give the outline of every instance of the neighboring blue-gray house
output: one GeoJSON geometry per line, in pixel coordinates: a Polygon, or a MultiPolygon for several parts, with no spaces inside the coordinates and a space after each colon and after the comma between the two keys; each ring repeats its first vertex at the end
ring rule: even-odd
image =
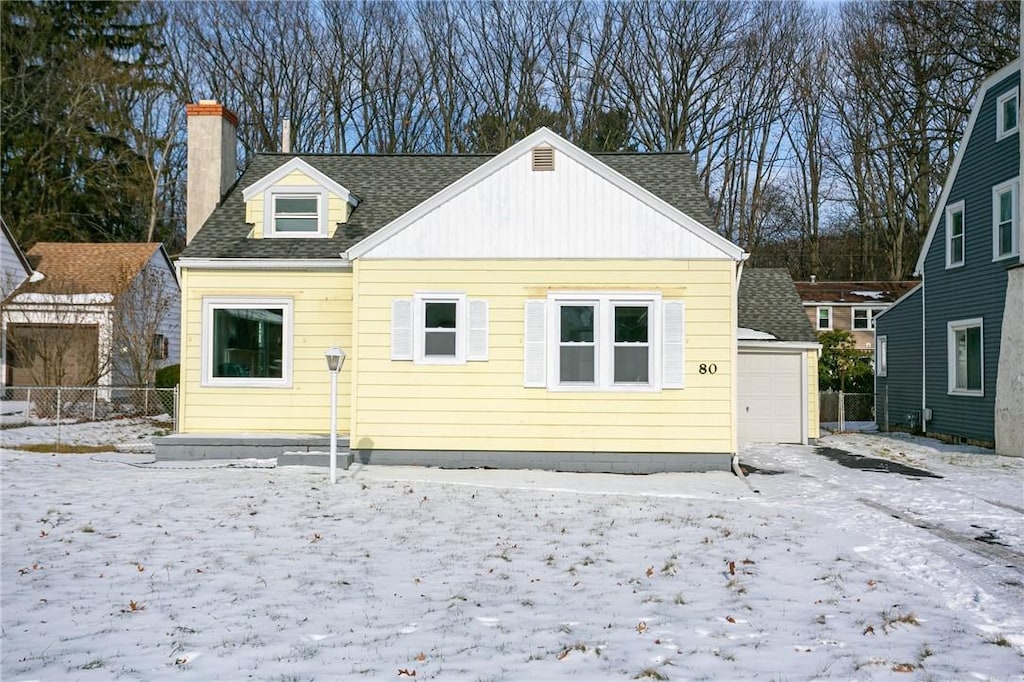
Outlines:
{"type": "Polygon", "coordinates": [[[943,439],[994,446],[1000,454],[1024,455],[1024,264],[1021,257],[1022,238],[1020,120],[1020,59],[987,78],[979,89],[971,116],[942,192],[914,274],[922,277],[922,284],[876,318],[876,390],[881,398],[877,418],[881,427],[905,425],[943,439]]]}

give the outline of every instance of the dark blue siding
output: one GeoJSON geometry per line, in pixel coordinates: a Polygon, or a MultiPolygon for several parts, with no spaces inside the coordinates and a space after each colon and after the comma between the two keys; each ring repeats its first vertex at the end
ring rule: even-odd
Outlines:
{"type": "Polygon", "coordinates": [[[876,340],[883,336],[887,337],[887,377],[876,376],[876,419],[880,428],[884,429],[887,417],[889,427],[920,427],[919,414],[922,404],[922,347],[921,334],[922,308],[922,290],[919,288],[888,309],[876,321],[876,340]]]}
{"type": "Polygon", "coordinates": [[[940,220],[924,262],[924,288],[926,404],[932,411],[932,420],[925,426],[928,432],[984,441],[994,441],[994,403],[1002,320],[1007,280],[1006,268],[1017,262],[1015,258],[993,262],[993,187],[1019,176],[1018,134],[996,141],[996,98],[1019,84],[1019,72],[1015,72],[987,90],[948,197],[947,205],[963,200],[965,204],[965,266],[946,270],[945,265],[945,205],[938,207],[940,220]],[[984,396],[948,395],[948,321],[983,318],[984,396]]]}

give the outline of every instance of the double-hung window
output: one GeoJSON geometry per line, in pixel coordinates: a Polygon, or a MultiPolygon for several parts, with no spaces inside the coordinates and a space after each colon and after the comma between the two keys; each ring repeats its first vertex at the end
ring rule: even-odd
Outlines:
{"type": "Polygon", "coordinates": [[[290,385],[292,321],[292,300],[288,298],[206,297],[203,301],[202,346],[203,386],[250,386],[285,387],[290,385]]]}
{"type": "Polygon", "coordinates": [[[947,206],[945,213],[946,241],[946,268],[961,267],[965,263],[964,204],[963,200],[947,206]]]}
{"type": "Polygon", "coordinates": [[[1009,136],[1018,131],[1019,127],[1019,102],[1018,89],[1014,88],[997,98],[997,122],[996,137],[997,141],[1009,136]]]}
{"type": "Polygon", "coordinates": [[[831,330],[833,325],[832,320],[832,307],[817,307],[817,330],[831,330]]]}
{"type": "Polygon", "coordinates": [[[948,322],[948,393],[953,394],[980,396],[984,395],[983,384],[984,373],[983,348],[983,321],[981,317],[967,320],[948,322]]]}
{"type": "Polygon", "coordinates": [[[874,311],[870,308],[853,308],[852,315],[852,326],[854,330],[869,330],[874,328],[874,311]]]}
{"type": "Polygon", "coordinates": [[[266,226],[265,237],[314,237],[327,236],[326,227],[326,199],[323,191],[318,188],[289,188],[276,188],[267,192],[266,198],[267,206],[266,226]]]}
{"type": "Polygon", "coordinates": [[[462,364],[468,361],[486,361],[488,354],[488,304],[486,300],[470,299],[463,293],[443,292],[417,293],[412,297],[392,300],[391,339],[391,360],[411,360],[418,364],[462,364]]]}
{"type": "Polygon", "coordinates": [[[887,377],[887,336],[883,335],[884,336],[878,336],[876,342],[876,362],[875,367],[877,376],[882,377],[887,377]]]}
{"type": "Polygon", "coordinates": [[[662,301],[660,294],[606,293],[553,293],[547,299],[527,300],[524,342],[524,380],[527,387],[546,387],[551,390],[618,391],[683,388],[683,303],[678,301],[662,301]]]}
{"type": "Polygon", "coordinates": [[[1019,249],[1018,238],[1018,226],[1019,220],[1017,204],[1018,179],[1001,184],[993,188],[993,260],[1017,255],[1019,249]]]}

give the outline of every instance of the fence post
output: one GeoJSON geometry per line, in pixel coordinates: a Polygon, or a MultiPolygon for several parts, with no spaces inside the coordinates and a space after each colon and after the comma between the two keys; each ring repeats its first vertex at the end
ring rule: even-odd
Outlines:
{"type": "Polygon", "coordinates": [[[149,416],[149,410],[148,406],[149,398],[149,387],[147,386],[143,388],[144,394],[144,409],[143,416],[149,416]]]}
{"type": "Polygon", "coordinates": [[[841,389],[838,394],[838,420],[839,432],[845,432],[845,404],[844,393],[841,389]]]}
{"type": "Polygon", "coordinates": [[[98,388],[93,388],[92,412],[92,421],[96,422],[96,412],[97,402],[98,388]]]}
{"type": "Polygon", "coordinates": [[[61,388],[58,384],[57,389],[57,405],[56,409],[57,429],[57,446],[58,452],[60,451],[61,435],[61,388]]]}
{"type": "Polygon", "coordinates": [[[31,387],[28,387],[27,392],[27,397],[24,416],[26,421],[28,421],[30,417],[30,413],[32,402],[32,391],[31,387]]]}
{"type": "Polygon", "coordinates": [[[173,388],[172,420],[174,427],[174,432],[178,433],[178,420],[179,406],[178,402],[179,398],[179,386],[177,383],[173,388]]]}

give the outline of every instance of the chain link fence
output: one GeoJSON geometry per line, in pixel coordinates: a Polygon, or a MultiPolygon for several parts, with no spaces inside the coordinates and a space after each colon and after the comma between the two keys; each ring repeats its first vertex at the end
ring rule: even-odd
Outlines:
{"type": "Polygon", "coordinates": [[[99,421],[132,417],[146,417],[169,422],[176,426],[177,388],[125,387],[7,387],[0,389],[0,422],[5,426],[20,424],[55,424],[88,421],[99,421]]]}
{"type": "Polygon", "coordinates": [[[874,427],[876,402],[874,393],[850,393],[829,391],[819,392],[819,420],[821,426],[833,431],[862,430],[874,427]]]}

